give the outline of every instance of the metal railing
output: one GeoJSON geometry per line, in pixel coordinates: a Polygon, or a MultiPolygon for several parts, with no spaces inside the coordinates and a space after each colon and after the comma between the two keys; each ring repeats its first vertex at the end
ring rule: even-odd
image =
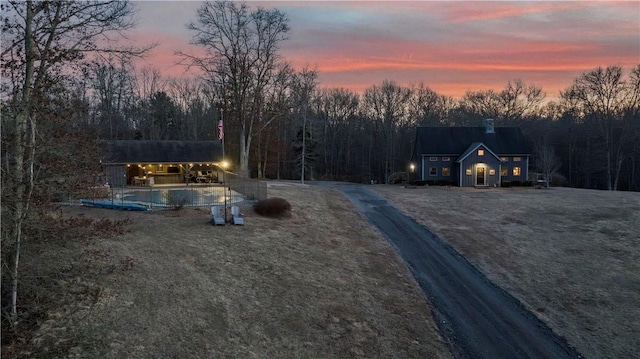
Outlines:
{"type": "Polygon", "coordinates": [[[151,209],[177,209],[185,207],[196,207],[245,205],[266,197],[266,183],[257,183],[260,181],[233,180],[223,184],[218,183],[214,184],[203,183],[184,185],[136,187],[129,186],[111,187],[108,193],[92,198],[85,199],[119,206],[134,205],[141,205],[151,209]]]}
{"type": "Polygon", "coordinates": [[[267,183],[259,180],[240,176],[230,172],[224,172],[224,178],[225,184],[229,186],[232,190],[245,195],[247,200],[254,201],[263,200],[267,198],[267,183]]]}
{"type": "Polygon", "coordinates": [[[117,186],[107,187],[108,191],[100,191],[92,198],[82,198],[85,200],[122,206],[131,205],[141,205],[151,209],[175,209],[185,207],[204,207],[217,205],[222,206],[240,205],[250,203],[267,198],[267,186],[265,182],[250,178],[246,178],[227,172],[224,178],[225,183],[197,183],[166,185],[136,186],[117,186]]]}

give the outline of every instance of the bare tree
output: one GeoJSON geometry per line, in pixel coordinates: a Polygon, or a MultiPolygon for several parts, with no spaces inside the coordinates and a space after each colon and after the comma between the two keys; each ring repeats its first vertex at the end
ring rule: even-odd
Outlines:
{"type": "Polygon", "coordinates": [[[114,140],[115,139],[120,139],[125,131],[130,129],[131,127],[126,118],[125,110],[135,106],[137,97],[134,90],[135,84],[134,79],[132,75],[134,71],[132,63],[129,58],[118,57],[110,55],[99,59],[90,68],[90,77],[93,83],[93,92],[96,109],[95,114],[95,119],[99,128],[99,134],[102,138],[114,140]]]}
{"type": "Polygon", "coordinates": [[[513,123],[522,119],[526,116],[533,115],[538,111],[539,107],[546,95],[541,88],[534,85],[526,85],[521,79],[517,79],[508,82],[505,88],[498,95],[501,106],[498,116],[508,123],[513,123]]]}
{"type": "MultiPolygon", "coordinates": [[[[317,71],[306,67],[298,73],[296,75],[293,86],[294,107],[297,111],[302,122],[301,137],[300,165],[301,181],[304,185],[305,175],[305,170],[307,170],[307,166],[311,167],[311,163],[307,163],[309,156],[307,152],[307,140],[311,132],[307,124],[310,111],[310,103],[316,87],[317,85],[317,71]]],[[[313,174],[310,170],[310,174],[313,180],[313,174]]]]}
{"type": "Polygon", "coordinates": [[[479,118],[494,118],[499,122],[496,124],[513,124],[526,116],[536,113],[545,95],[541,88],[531,85],[526,85],[521,79],[517,79],[508,82],[504,89],[498,93],[493,90],[479,91],[474,92],[470,91],[466,93],[460,102],[460,106],[467,112],[475,115],[479,118]]]}
{"type": "Polygon", "coordinates": [[[105,1],[77,2],[59,1],[35,2],[29,1],[11,1],[3,3],[2,71],[4,76],[11,79],[11,85],[3,91],[3,100],[7,101],[8,112],[3,114],[3,143],[8,142],[9,146],[3,148],[4,155],[3,172],[3,222],[11,227],[3,241],[3,256],[6,248],[10,248],[11,293],[9,321],[14,327],[18,321],[17,301],[18,291],[18,273],[24,222],[29,212],[35,187],[38,144],[38,124],[47,114],[39,111],[40,104],[47,99],[47,92],[60,80],[72,74],[71,65],[81,63],[86,53],[102,49],[114,53],[122,50],[100,47],[97,42],[98,38],[107,45],[114,38],[109,35],[133,27],[131,19],[132,9],[127,1],[105,1]]]}
{"type": "Polygon", "coordinates": [[[571,86],[560,94],[566,107],[574,107],[574,112],[578,113],[586,123],[591,124],[595,129],[602,142],[606,166],[606,181],[608,190],[617,190],[621,168],[633,139],[633,125],[637,118],[625,115],[633,106],[637,106],[637,101],[638,83],[634,79],[633,75],[638,69],[633,70],[628,84],[623,78],[623,69],[619,66],[610,66],[605,69],[599,67],[576,78],[571,86]]]}
{"type": "Polygon", "coordinates": [[[195,32],[192,43],[204,48],[206,55],[199,57],[182,53],[185,64],[201,68],[221,93],[220,97],[230,101],[231,111],[227,111],[227,123],[234,121],[239,127],[239,141],[240,173],[247,176],[250,151],[254,134],[254,126],[258,120],[260,108],[263,103],[265,90],[276,70],[279,59],[279,44],[286,39],[286,34],[289,30],[288,21],[285,15],[276,9],[268,10],[259,7],[255,10],[251,10],[246,3],[227,1],[205,2],[197,12],[197,21],[189,24],[188,28],[195,32]]]}
{"type": "Polygon", "coordinates": [[[258,173],[258,177],[264,177],[268,169],[268,163],[271,158],[270,153],[276,152],[276,159],[279,158],[280,144],[287,140],[279,139],[277,134],[285,118],[291,115],[291,111],[295,105],[295,100],[292,92],[296,81],[296,74],[289,64],[283,62],[277,65],[277,70],[269,84],[265,89],[264,102],[260,109],[260,113],[257,119],[255,135],[257,138],[256,150],[257,154],[256,158],[258,173]]]}
{"type": "Polygon", "coordinates": [[[562,164],[561,160],[557,155],[554,148],[547,142],[547,136],[545,136],[535,143],[534,156],[537,169],[543,174],[543,179],[546,188],[548,188],[553,176],[560,168],[562,164]]]}
{"type": "Polygon", "coordinates": [[[629,189],[631,190],[640,191],[640,180],[636,180],[637,172],[636,167],[640,167],[640,63],[631,70],[629,81],[629,94],[625,114],[625,121],[629,122],[631,127],[630,134],[630,138],[631,148],[629,149],[631,166],[629,178],[629,189]]]}
{"type": "Polygon", "coordinates": [[[357,93],[341,88],[337,89],[326,89],[318,91],[315,103],[315,112],[319,119],[322,129],[323,165],[324,175],[332,179],[344,178],[348,175],[351,169],[357,127],[355,117],[357,115],[359,104],[359,97],[357,93]]]}
{"type": "Polygon", "coordinates": [[[454,103],[452,98],[440,95],[422,83],[411,86],[411,97],[409,103],[410,118],[414,125],[427,126],[441,126],[446,125],[454,103]]]}
{"type": "Polygon", "coordinates": [[[178,137],[182,139],[191,140],[208,140],[217,139],[214,128],[216,123],[216,111],[212,105],[216,100],[207,96],[211,91],[204,82],[199,79],[180,78],[182,79],[173,79],[168,82],[168,93],[175,103],[182,119],[182,126],[178,137]]]}
{"type": "Polygon", "coordinates": [[[409,88],[401,87],[394,82],[385,80],[381,86],[373,86],[365,90],[363,104],[366,113],[370,115],[372,119],[381,123],[385,140],[385,163],[384,178],[386,182],[395,169],[394,135],[397,129],[398,125],[404,121],[408,121],[408,103],[410,98],[411,92],[409,88]]]}

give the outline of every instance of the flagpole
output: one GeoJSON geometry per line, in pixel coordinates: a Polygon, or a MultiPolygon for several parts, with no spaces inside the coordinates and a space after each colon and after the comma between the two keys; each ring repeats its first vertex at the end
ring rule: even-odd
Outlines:
{"type": "Polygon", "coordinates": [[[227,199],[226,186],[227,188],[226,179],[226,166],[225,147],[224,124],[224,108],[222,106],[220,116],[219,133],[219,137],[222,143],[223,163],[222,161],[223,178],[223,182],[222,180],[223,185],[224,207],[224,218],[225,224],[227,221],[227,199]]]}
{"type": "Polygon", "coordinates": [[[225,155],[225,151],[224,130],[223,132],[224,124],[224,115],[223,117],[224,112],[224,108],[222,109],[221,110],[221,117],[222,127],[220,128],[221,134],[222,149],[223,155],[223,161],[227,160],[226,159],[225,155]]]}

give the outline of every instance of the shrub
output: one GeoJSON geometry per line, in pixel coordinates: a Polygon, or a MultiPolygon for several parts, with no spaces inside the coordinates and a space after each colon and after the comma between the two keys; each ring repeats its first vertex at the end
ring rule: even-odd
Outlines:
{"type": "Polygon", "coordinates": [[[164,195],[165,202],[174,210],[180,210],[189,202],[187,198],[184,196],[179,194],[175,194],[171,191],[167,191],[164,195]]]}
{"type": "Polygon", "coordinates": [[[395,172],[389,176],[387,183],[392,184],[398,184],[404,182],[406,182],[408,178],[408,174],[405,172],[395,172]]]}
{"type": "Polygon", "coordinates": [[[253,207],[255,212],[260,215],[270,217],[281,217],[290,215],[291,208],[291,204],[285,199],[277,197],[272,197],[264,200],[258,201],[253,207]]]}

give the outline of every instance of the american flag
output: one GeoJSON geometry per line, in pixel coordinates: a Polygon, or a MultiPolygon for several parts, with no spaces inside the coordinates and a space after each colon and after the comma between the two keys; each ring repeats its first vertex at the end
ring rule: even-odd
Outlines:
{"type": "Polygon", "coordinates": [[[218,125],[218,137],[220,141],[222,141],[224,137],[223,122],[223,120],[219,120],[218,125]]]}

